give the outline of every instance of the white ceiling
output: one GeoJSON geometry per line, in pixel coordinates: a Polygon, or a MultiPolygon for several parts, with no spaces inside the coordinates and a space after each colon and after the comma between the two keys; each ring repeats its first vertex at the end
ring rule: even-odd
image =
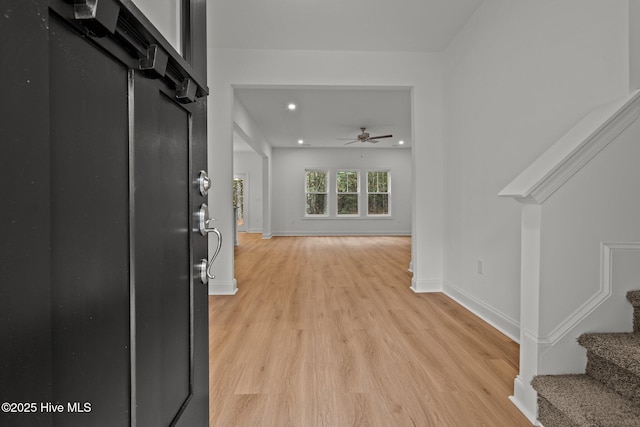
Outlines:
{"type": "MultiPolygon", "coordinates": [[[[427,52],[442,51],[480,5],[481,0],[211,0],[206,5],[212,9],[213,23],[211,27],[213,48],[375,51],[408,51],[427,52]]],[[[371,135],[393,134],[393,138],[381,140],[378,144],[353,144],[348,147],[391,147],[402,138],[408,148],[411,144],[411,114],[410,91],[405,89],[279,88],[235,88],[236,97],[244,106],[257,123],[267,141],[275,147],[295,147],[299,138],[314,147],[344,146],[344,142],[335,138],[354,138],[364,126],[371,135]],[[290,101],[298,105],[297,111],[291,112],[285,108],[290,101]]],[[[235,149],[240,149],[242,142],[238,135],[234,134],[235,149]]]]}
{"type": "Polygon", "coordinates": [[[402,140],[406,143],[402,147],[411,146],[411,106],[409,89],[353,89],[317,87],[315,88],[257,88],[235,89],[236,98],[246,109],[270,144],[274,147],[299,147],[298,140],[303,139],[305,147],[311,146],[317,148],[344,147],[348,140],[336,140],[340,138],[356,139],[361,127],[366,127],[371,136],[392,134],[393,138],[381,139],[377,144],[356,142],[347,146],[352,148],[369,147],[392,147],[402,140]],[[296,110],[290,111],[287,107],[290,102],[296,104],[296,110]]]}
{"type": "Polygon", "coordinates": [[[442,51],[480,5],[483,0],[255,0],[209,0],[207,7],[212,9],[213,24],[212,31],[213,47],[218,48],[379,51],[416,51],[431,52],[442,51]]]}

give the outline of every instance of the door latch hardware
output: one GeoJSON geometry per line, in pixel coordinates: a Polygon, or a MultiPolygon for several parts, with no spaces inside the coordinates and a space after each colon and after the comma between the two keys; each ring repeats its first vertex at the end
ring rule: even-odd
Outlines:
{"type": "Polygon", "coordinates": [[[201,259],[199,263],[196,265],[196,269],[198,273],[200,279],[203,284],[208,284],[207,264],[207,260],[205,259],[201,259]]]}
{"type": "Polygon", "coordinates": [[[213,255],[208,263],[206,267],[206,274],[209,280],[215,278],[210,271],[213,263],[219,254],[222,244],[222,236],[220,232],[217,228],[209,226],[209,223],[215,219],[209,217],[208,206],[203,203],[200,208],[197,214],[199,226],[199,231],[202,236],[206,236],[210,233],[216,234],[217,238],[217,245],[213,255]]]}
{"type": "Polygon", "coordinates": [[[197,213],[198,223],[198,229],[202,236],[207,236],[208,233],[213,231],[215,228],[209,226],[209,223],[215,219],[209,217],[209,213],[208,206],[203,203],[197,213]]]}
{"type": "Polygon", "coordinates": [[[208,191],[211,187],[211,179],[209,178],[207,173],[203,170],[201,170],[198,175],[197,182],[199,189],[201,195],[203,196],[207,195],[208,191]]]}

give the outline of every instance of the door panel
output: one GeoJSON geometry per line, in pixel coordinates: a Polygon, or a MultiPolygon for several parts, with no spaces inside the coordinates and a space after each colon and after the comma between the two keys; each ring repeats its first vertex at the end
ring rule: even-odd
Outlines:
{"type": "Polygon", "coordinates": [[[167,426],[177,419],[183,406],[188,403],[192,392],[192,313],[191,240],[193,235],[190,224],[190,168],[189,113],[161,92],[156,81],[132,73],[131,80],[133,99],[133,154],[134,174],[132,183],[134,212],[135,308],[135,382],[137,407],[135,416],[139,425],[167,426]]]}
{"type": "MultiPolygon", "coordinates": [[[[48,55],[48,31],[37,31],[47,13],[47,4],[18,0],[3,0],[2,5],[6,14],[0,26],[0,39],[3,43],[0,64],[3,83],[3,93],[0,103],[1,114],[0,129],[2,152],[0,156],[0,172],[2,183],[0,195],[0,334],[2,341],[0,348],[0,402],[44,402],[51,401],[51,379],[52,371],[51,348],[51,322],[50,265],[51,231],[49,218],[50,198],[48,55]]],[[[51,427],[52,414],[42,413],[23,414],[0,411],[0,426],[23,427],[51,427]]]]}
{"type": "Polygon", "coordinates": [[[50,134],[51,163],[51,250],[53,369],[52,388],[54,402],[90,402],[92,411],[84,413],[65,412],[54,415],[54,426],[74,426],[129,425],[129,267],[128,162],[129,157],[127,99],[127,70],[110,56],[90,45],[53,15],[50,20],[50,134]]]}

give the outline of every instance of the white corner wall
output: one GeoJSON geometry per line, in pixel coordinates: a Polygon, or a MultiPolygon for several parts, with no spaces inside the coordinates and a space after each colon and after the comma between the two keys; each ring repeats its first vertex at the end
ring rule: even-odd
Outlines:
{"type": "MultiPolygon", "coordinates": [[[[323,148],[283,149],[273,149],[273,218],[272,227],[274,235],[411,235],[411,220],[412,198],[411,152],[407,149],[368,148],[362,149],[327,149],[323,148]],[[330,169],[334,171],[339,168],[360,170],[362,180],[369,169],[389,170],[391,179],[391,216],[385,217],[367,218],[365,214],[357,218],[340,219],[335,217],[335,208],[334,177],[330,176],[329,210],[331,214],[329,219],[305,218],[305,208],[306,202],[304,190],[305,168],[330,169]]],[[[361,213],[366,209],[363,202],[361,213]]]]}
{"type": "Polygon", "coordinates": [[[444,241],[443,258],[444,290],[513,338],[519,338],[520,298],[520,206],[512,200],[497,198],[498,192],[570,128],[596,106],[628,94],[628,2],[611,2],[599,0],[528,1],[486,0],[444,53],[445,148],[444,153],[444,241]],[[479,261],[484,269],[481,275],[478,271],[479,261]]]}

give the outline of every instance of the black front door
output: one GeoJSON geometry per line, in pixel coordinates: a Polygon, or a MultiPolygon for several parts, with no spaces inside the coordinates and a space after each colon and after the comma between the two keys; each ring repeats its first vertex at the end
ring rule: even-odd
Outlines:
{"type": "MultiPolygon", "coordinates": [[[[74,18],[74,7],[83,2],[51,1],[48,20],[42,19],[42,9],[34,10],[33,31],[48,31],[47,45],[29,46],[30,40],[24,40],[24,49],[36,48],[48,58],[49,73],[44,96],[46,116],[36,122],[49,126],[47,142],[26,140],[11,147],[47,165],[50,203],[37,213],[49,231],[42,239],[43,266],[41,287],[22,299],[46,297],[45,304],[51,309],[40,316],[51,322],[37,337],[46,341],[40,354],[22,359],[29,364],[17,371],[22,355],[12,355],[13,375],[1,377],[3,400],[17,399],[8,393],[20,382],[26,391],[18,397],[25,402],[37,401],[36,414],[0,413],[0,424],[23,426],[136,426],[208,426],[208,295],[199,273],[199,261],[206,257],[206,240],[198,229],[196,213],[206,198],[199,189],[198,175],[206,166],[206,90],[200,83],[192,90],[196,73],[182,57],[168,59],[167,72],[156,68],[158,58],[147,58],[147,53],[170,48],[148,43],[163,41],[130,2],[114,0],[96,2],[99,11],[118,13],[116,29],[104,28],[100,19],[89,19],[89,23],[74,18]],[[46,367],[43,377],[30,379],[25,376],[39,363],[46,367]]],[[[33,315],[14,311],[8,321],[27,330],[33,315]]],[[[17,285],[10,289],[14,299],[30,288],[17,285]]],[[[6,343],[29,342],[29,335],[18,339],[18,331],[6,343]]],[[[24,204],[23,212],[30,212],[39,205],[24,204]]],[[[35,98],[23,102],[39,103],[35,98]]]]}

